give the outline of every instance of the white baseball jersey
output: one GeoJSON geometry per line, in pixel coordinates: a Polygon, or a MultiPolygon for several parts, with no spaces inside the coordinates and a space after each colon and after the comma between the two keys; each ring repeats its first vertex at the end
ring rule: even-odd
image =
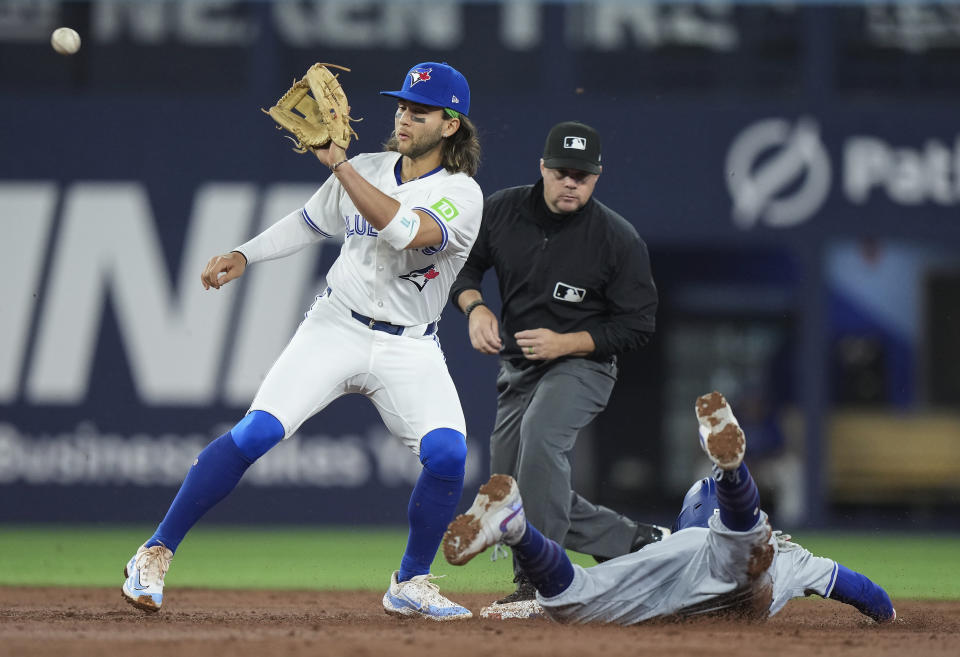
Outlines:
{"type": "Polygon", "coordinates": [[[439,318],[452,284],[463,265],[478,234],[482,213],[483,194],[474,180],[463,173],[451,174],[442,168],[422,177],[401,184],[399,180],[399,153],[388,152],[359,155],[350,160],[352,166],[370,183],[408,208],[425,212],[438,224],[444,239],[437,247],[398,250],[379,238],[376,230],[365,221],[335,176],[331,176],[303,207],[303,220],[322,236],[344,234],[344,243],[340,255],[327,274],[327,282],[352,309],[368,317],[406,326],[430,322],[439,318]]]}
{"type": "Polygon", "coordinates": [[[399,178],[400,154],[392,152],[358,155],[349,162],[369,182],[406,208],[426,212],[442,231],[442,242],[434,247],[398,250],[381,237],[361,215],[335,176],[331,176],[304,206],[237,249],[251,262],[281,257],[336,233],[345,236],[341,252],[326,276],[329,289],[320,294],[291,340],[262,383],[249,410],[267,411],[282,421],[288,438],[304,421],[344,394],[357,393],[370,397],[389,430],[419,454],[419,440],[430,430],[447,427],[467,434],[462,410],[436,335],[436,326],[450,289],[478,234],[482,213],[483,194],[474,180],[462,173],[452,174],[441,168],[403,184],[399,178]],[[391,324],[389,333],[369,325],[370,319],[391,324]]]}
{"type": "Polygon", "coordinates": [[[781,610],[790,599],[816,593],[825,597],[831,593],[837,577],[837,564],[832,560],[815,556],[795,543],[780,541],[771,535],[766,516],[748,533],[728,530],[714,513],[708,528],[692,527],[676,532],[662,541],[587,569],[574,565],[574,580],[565,591],[551,598],[537,597],[546,613],[557,620],[568,623],[601,622],[628,625],[663,616],[692,615],[734,607],[762,605],[759,611],[771,616],[781,610]],[[773,549],[772,560],[764,572],[750,574],[761,554],[767,549],[773,549]]]}

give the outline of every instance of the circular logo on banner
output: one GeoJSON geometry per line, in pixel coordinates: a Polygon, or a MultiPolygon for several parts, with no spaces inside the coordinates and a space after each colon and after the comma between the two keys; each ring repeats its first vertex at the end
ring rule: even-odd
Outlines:
{"type": "Polygon", "coordinates": [[[750,229],[759,223],[776,228],[787,228],[807,221],[820,209],[830,190],[831,166],[828,155],[819,135],[819,129],[815,121],[809,118],[801,118],[793,125],[785,119],[767,119],[756,123],[743,130],[733,141],[726,159],[726,181],[733,201],[732,216],[735,224],[744,229],[750,229]]]}

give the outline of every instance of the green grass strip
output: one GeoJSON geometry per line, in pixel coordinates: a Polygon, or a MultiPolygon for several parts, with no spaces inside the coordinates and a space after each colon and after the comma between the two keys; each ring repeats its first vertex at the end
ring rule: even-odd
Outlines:
{"type": "MultiPolygon", "coordinates": [[[[392,571],[398,568],[406,540],[406,529],[337,528],[309,529],[282,527],[232,528],[198,526],[181,545],[166,581],[170,586],[202,588],[332,590],[385,590],[392,571]]],[[[69,526],[0,526],[0,585],[100,587],[118,587],[122,582],[122,568],[140,543],[152,533],[152,528],[69,526]]],[[[960,535],[847,534],[807,532],[794,538],[817,555],[827,556],[864,573],[885,587],[894,598],[935,599],[960,599],[960,571],[954,566],[960,553],[960,535]]],[[[507,592],[512,590],[512,571],[509,557],[490,562],[490,550],[463,567],[450,566],[439,555],[433,566],[434,574],[447,576],[442,583],[444,592],[507,592]]],[[[591,557],[570,553],[575,562],[588,567],[594,563],[591,557]]]]}
{"type": "Polygon", "coordinates": [[[960,600],[960,568],[956,567],[960,559],[960,535],[955,534],[853,533],[825,533],[799,532],[794,535],[795,540],[815,554],[828,557],[848,567],[863,573],[885,588],[894,598],[960,600]]]}

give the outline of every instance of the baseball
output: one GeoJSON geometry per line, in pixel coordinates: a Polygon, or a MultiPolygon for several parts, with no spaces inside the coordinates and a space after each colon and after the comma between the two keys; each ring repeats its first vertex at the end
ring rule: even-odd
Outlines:
{"type": "Polygon", "coordinates": [[[67,27],[59,27],[52,33],[51,40],[51,45],[56,52],[63,55],[71,55],[75,53],[80,49],[81,41],[79,34],[74,29],[67,27]]]}

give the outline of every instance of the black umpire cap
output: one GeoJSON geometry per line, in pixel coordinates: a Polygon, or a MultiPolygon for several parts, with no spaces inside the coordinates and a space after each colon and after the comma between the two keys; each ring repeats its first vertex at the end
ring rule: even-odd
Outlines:
{"type": "Polygon", "coordinates": [[[543,155],[544,166],[548,168],[562,168],[579,170],[598,175],[601,171],[601,144],[599,135],[592,127],[579,122],[569,121],[557,124],[550,130],[545,143],[543,155]]]}

